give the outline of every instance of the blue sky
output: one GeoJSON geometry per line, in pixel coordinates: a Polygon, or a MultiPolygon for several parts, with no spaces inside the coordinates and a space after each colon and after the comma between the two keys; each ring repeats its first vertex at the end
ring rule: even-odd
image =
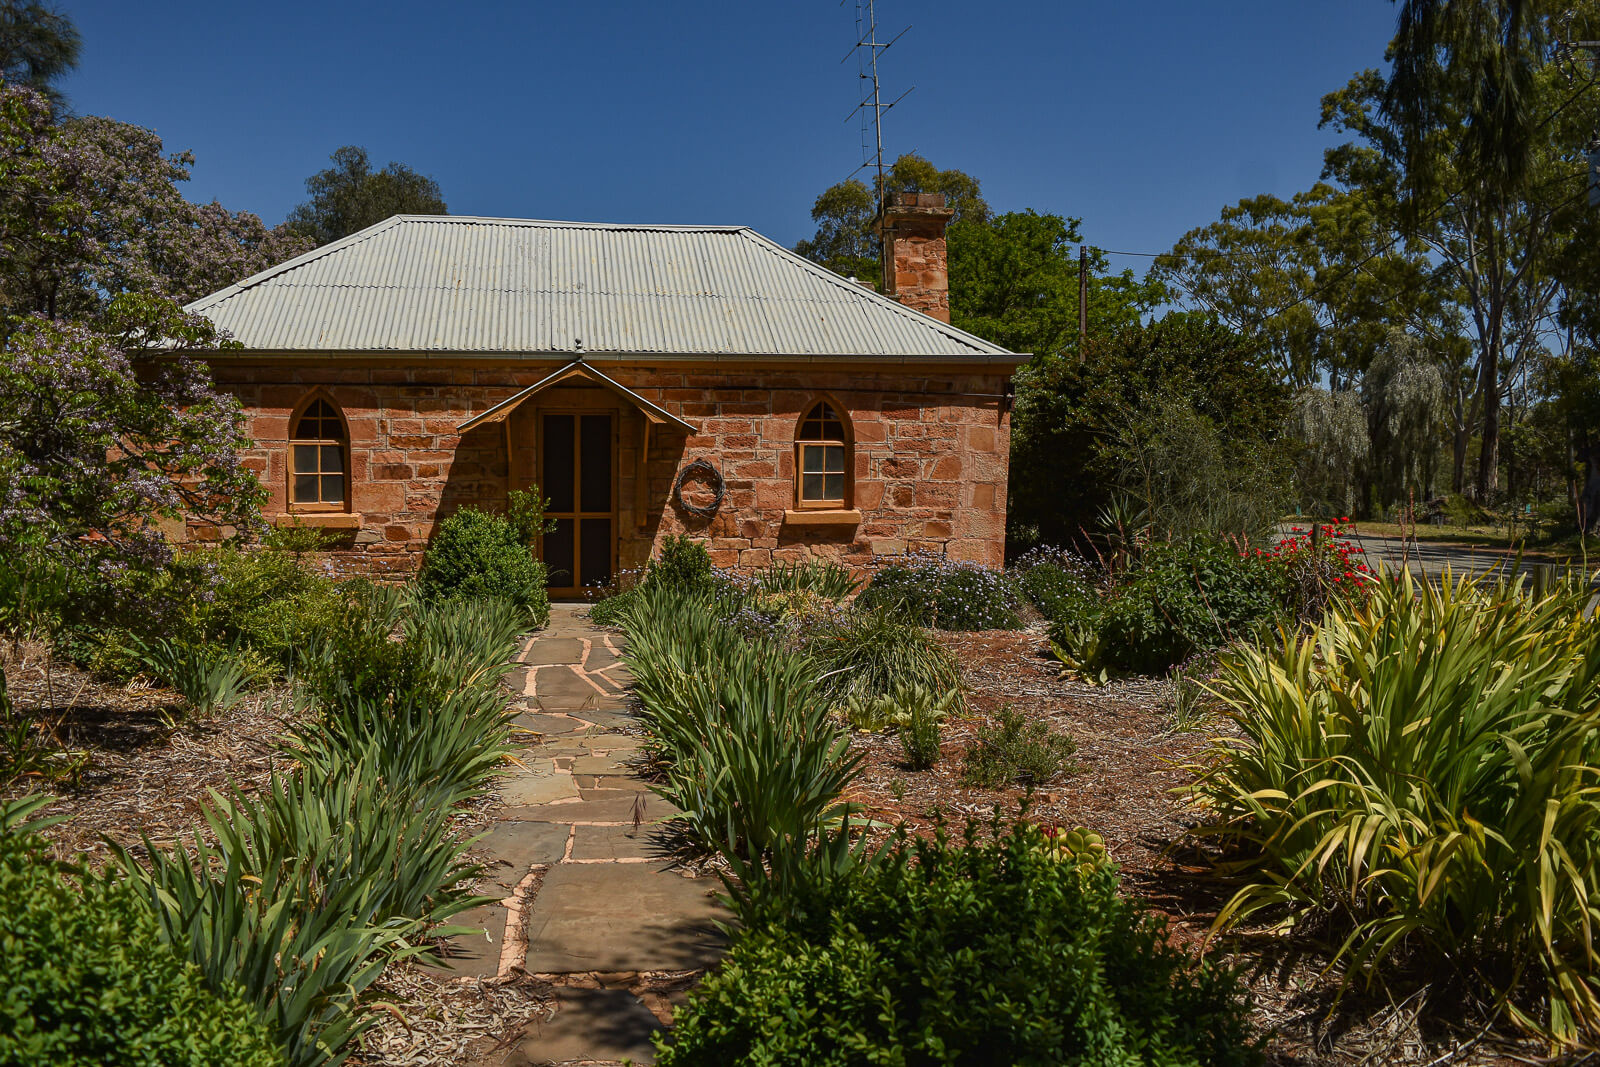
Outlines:
{"type": "MultiPolygon", "coordinates": [[[[787,245],[810,233],[809,207],[818,192],[860,163],[860,129],[846,117],[858,99],[855,62],[840,63],[854,41],[854,0],[764,0],[746,5],[618,2],[350,2],[199,3],[162,0],[62,0],[86,41],[80,70],[63,85],[75,109],[153,127],[171,149],[196,153],[190,198],[254,211],[274,223],[304,197],[303,181],[341,144],[365,145],[376,164],[399,159],[438,180],[453,213],[602,221],[747,224],[787,245]]],[[[1158,252],[1235,200],[1266,191],[1288,196],[1315,181],[1329,137],[1316,129],[1318,100],[1360,68],[1379,65],[1396,16],[1391,0],[1170,0],[986,4],[879,0],[878,19],[888,34],[913,26],[880,66],[887,94],[917,87],[885,120],[885,153],[911,150],[979,177],[991,206],[1082,216],[1087,241],[1109,249],[1158,252]]],[[[1114,261],[1141,270],[1148,260],[1114,261]]]]}

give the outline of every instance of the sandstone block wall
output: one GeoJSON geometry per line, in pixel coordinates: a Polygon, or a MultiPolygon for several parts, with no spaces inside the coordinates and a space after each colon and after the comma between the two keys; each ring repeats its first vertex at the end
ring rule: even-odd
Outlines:
{"type": "Polygon", "coordinates": [[[556,365],[451,368],[419,362],[238,362],[231,358],[215,362],[216,379],[244,403],[255,445],[245,458],[271,492],[267,515],[287,513],[290,418],[315,390],[335,401],[347,420],[350,438],[350,503],[347,515],[305,516],[338,536],[336,558],[347,572],[381,575],[414,571],[436,522],[463,504],[499,509],[510,488],[525,488],[538,471],[535,423],[539,411],[615,409],[619,568],[639,567],[665,538],[679,532],[704,539],[717,565],[753,569],[775,560],[819,555],[859,567],[875,556],[922,550],[999,567],[1003,563],[1009,422],[999,399],[1008,376],[1005,370],[742,368],[600,364],[610,377],[698,427],[694,434],[654,426],[641,464],[644,421],[633,406],[607,390],[583,385],[548,389],[525,402],[508,420],[460,433],[459,425],[547,375],[556,365]],[[849,417],[853,438],[853,503],[859,522],[808,526],[795,521],[794,434],[802,411],[826,396],[849,417]],[[669,497],[679,470],[701,457],[723,475],[727,495],[717,515],[703,520],[674,506],[669,497]]]}

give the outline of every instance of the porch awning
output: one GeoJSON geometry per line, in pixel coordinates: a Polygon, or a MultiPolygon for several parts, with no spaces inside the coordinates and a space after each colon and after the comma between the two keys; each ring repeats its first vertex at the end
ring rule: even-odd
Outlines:
{"type": "Polygon", "coordinates": [[[583,378],[609,389],[636,407],[650,423],[675,427],[690,433],[697,433],[697,428],[615,381],[597,369],[581,360],[575,360],[550,375],[459,425],[458,432],[466,432],[480,425],[499,422],[507,418],[516,407],[541,391],[574,378],[583,378]]]}

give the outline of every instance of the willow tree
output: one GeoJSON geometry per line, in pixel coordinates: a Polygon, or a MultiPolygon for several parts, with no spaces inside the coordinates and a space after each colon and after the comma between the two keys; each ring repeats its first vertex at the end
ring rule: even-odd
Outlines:
{"type": "Polygon", "coordinates": [[[1362,382],[1362,399],[1366,410],[1370,445],[1369,468],[1373,484],[1382,499],[1402,504],[1417,495],[1427,496],[1432,488],[1446,402],[1446,381],[1439,362],[1416,336],[1395,329],[1373,359],[1362,382]]]}
{"type": "MultiPolygon", "coordinates": [[[[1472,350],[1473,392],[1469,415],[1480,442],[1475,488],[1486,501],[1497,491],[1503,397],[1509,384],[1524,374],[1540,351],[1559,301],[1560,287],[1550,267],[1565,242],[1563,220],[1584,198],[1583,161],[1563,146],[1567,106],[1565,82],[1550,71],[1541,78],[1536,106],[1545,121],[1543,138],[1521,190],[1513,196],[1499,177],[1475,170],[1462,152],[1460,126],[1472,114],[1473,96],[1468,77],[1457,81],[1453,112],[1437,102],[1432,111],[1440,123],[1419,143],[1384,111],[1385,80],[1371,69],[1323,100],[1323,125],[1356,138],[1327,152],[1325,174],[1349,188],[1363,188],[1389,211],[1397,233],[1424,246],[1451,292],[1472,350]],[[1426,156],[1427,185],[1416,185],[1417,154],[1426,156]]],[[[1457,470],[1466,457],[1458,450],[1457,470]]]]}
{"type": "Polygon", "coordinates": [[[1301,388],[1294,398],[1292,428],[1301,445],[1296,464],[1296,480],[1302,502],[1315,510],[1326,510],[1349,514],[1357,510],[1359,488],[1370,448],[1366,416],[1358,393],[1353,390],[1331,390],[1315,386],[1301,388]]]}

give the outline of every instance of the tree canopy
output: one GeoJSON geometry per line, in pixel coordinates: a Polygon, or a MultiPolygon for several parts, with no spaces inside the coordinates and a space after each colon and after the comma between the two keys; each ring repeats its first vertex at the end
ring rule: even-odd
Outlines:
{"type": "Polygon", "coordinates": [[[397,214],[447,215],[448,211],[437,181],[395,161],[378,170],[373,170],[365,148],[347,145],[336,150],[330,158],[334,165],[307,178],[305,185],[310,199],[294,208],[288,216],[286,225],[296,233],[314,241],[318,246],[340,239],[397,214]]]}
{"type": "Polygon", "coordinates": [[[0,87],[0,545],[0,558],[8,568],[60,575],[75,587],[99,587],[158,567],[172,555],[159,523],[187,518],[247,529],[255,520],[262,492],[240,456],[247,444],[239,402],[215,390],[201,355],[226,345],[208,321],[183,313],[177,305],[307,247],[303,239],[264,227],[256,216],[185,202],[175,184],[188,177],[188,154],[166,156],[153,132],[100,117],[55,121],[44,95],[24,87],[0,87]]]}
{"type": "Polygon", "coordinates": [[[308,249],[311,244],[281,227],[269,229],[251,212],[230,212],[219,204],[195,205],[183,198],[177,184],[188,179],[193,157],[188,153],[166,154],[155,132],[102,117],[76,117],[57,122],[45,98],[31,89],[0,89],[0,338],[7,320],[35,313],[50,318],[81,319],[96,316],[120,293],[164,295],[181,305],[308,249]]]}
{"type": "MultiPolygon", "coordinates": [[[[1027,211],[952,223],[948,234],[951,323],[1017,352],[1048,354],[1077,350],[1079,258],[1075,246],[1081,239],[1078,219],[1027,211]]],[[[1136,280],[1130,270],[1110,275],[1105,256],[1091,249],[1088,320],[1091,335],[1107,335],[1134,324],[1163,301],[1165,291],[1157,279],[1136,280]]]]}
{"type": "MultiPolygon", "coordinates": [[[[859,179],[849,179],[826,188],[815,201],[810,215],[818,227],[812,238],[800,241],[794,248],[797,253],[843,275],[879,284],[881,274],[878,236],[874,228],[878,201],[869,186],[859,179]]],[[[964,221],[984,222],[991,214],[977,178],[957,169],[941,170],[916,152],[901,155],[884,175],[885,192],[938,192],[946,195],[947,206],[954,212],[951,226],[964,221]]]]}
{"type": "MultiPolygon", "coordinates": [[[[1146,326],[1134,325],[1092,336],[1084,356],[1039,355],[1017,372],[1017,404],[1012,427],[1011,493],[1008,505],[1013,541],[1019,545],[1080,543],[1120,493],[1145,497],[1145,486],[1133,482],[1150,474],[1158,457],[1166,466],[1165,485],[1189,484],[1189,496],[1232,496],[1249,490],[1235,479],[1255,479],[1276,462],[1269,452],[1283,434],[1289,409],[1289,392],[1266,353],[1207,314],[1175,311],[1146,326]],[[1201,470],[1198,455],[1174,448],[1180,439],[1205,441],[1216,462],[1213,470],[1201,470]]],[[[1175,502],[1157,492],[1144,504],[1159,511],[1175,502]]],[[[1279,493],[1287,471],[1279,471],[1279,493]]]]}
{"type": "Polygon", "coordinates": [[[43,94],[56,106],[62,99],[54,83],[77,66],[81,48],[81,38],[72,20],[54,6],[35,0],[0,0],[0,81],[31,88],[43,94]]]}

